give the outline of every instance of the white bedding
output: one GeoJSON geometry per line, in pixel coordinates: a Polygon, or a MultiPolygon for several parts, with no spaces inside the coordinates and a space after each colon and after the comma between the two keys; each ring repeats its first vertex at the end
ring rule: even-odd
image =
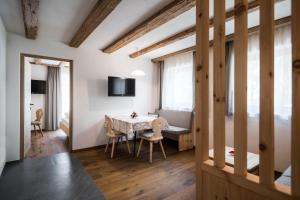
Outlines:
{"type": "Polygon", "coordinates": [[[65,126],[69,128],[69,119],[68,118],[64,118],[61,120],[61,124],[62,122],[65,126]]]}

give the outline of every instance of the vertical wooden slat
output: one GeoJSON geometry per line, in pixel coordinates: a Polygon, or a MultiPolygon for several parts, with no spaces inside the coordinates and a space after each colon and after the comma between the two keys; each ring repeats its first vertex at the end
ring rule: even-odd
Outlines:
{"type": "Polygon", "coordinates": [[[260,111],[259,134],[260,164],[259,169],[260,183],[272,187],[274,184],[274,0],[260,0],[260,111]]]}
{"type": "Polygon", "coordinates": [[[214,152],[214,163],[216,167],[221,168],[225,167],[225,124],[226,100],[225,96],[226,90],[226,79],[225,56],[225,1],[214,0],[214,53],[213,57],[214,57],[213,63],[214,67],[214,91],[213,118],[214,152]]]}
{"type": "Polygon", "coordinates": [[[203,163],[203,161],[208,160],[209,128],[209,113],[208,109],[209,101],[209,84],[208,80],[209,68],[209,0],[197,0],[196,3],[196,61],[196,99],[195,103],[196,107],[196,117],[195,121],[196,137],[196,171],[197,169],[196,193],[197,199],[202,199],[203,192],[201,191],[202,187],[202,180],[203,180],[201,167],[203,163]]]}
{"type": "Polygon", "coordinates": [[[293,0],[292,3],[292,57],[293,61],[292,88],[292,143],[291,141],[292,147],[291,155],[292,175],[292,194],[296,199],[300,199],[300,20],[299,22],[300,16],[300,0],[293,0]]]}
{"type": "Polygon", "coordinates": [[[235,0],[235,26],[234,43],[235,61],[235,65],[234,76],[235,82],[234,99],[235,97],[234,106],[234,138],[235,158],[234,171],[236,175],[245,176],[247,173],[247,58],[248,36],[247,10],[248,8],[248,0],[235,0]]]}

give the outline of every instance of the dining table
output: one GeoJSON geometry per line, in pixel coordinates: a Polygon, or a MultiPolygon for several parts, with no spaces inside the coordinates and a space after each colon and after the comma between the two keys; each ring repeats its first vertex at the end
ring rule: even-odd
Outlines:
{"type": "Polygon", "coordinates": [[[113,122],[113,129],[122,133],[127,134],[131,139],[133,136],[133,144],[134,142],[133,151],[133,156],[135,156],[136,152],[136,148],[137,134],[138,132],[142,132],[146,130],[151,130],[152,128],[152,121],[158,117],[153,116],[141,115],[138,116],[133,118],[129,115],[120,115],[118,116],[111,116],[111,118],[113,122]]]}

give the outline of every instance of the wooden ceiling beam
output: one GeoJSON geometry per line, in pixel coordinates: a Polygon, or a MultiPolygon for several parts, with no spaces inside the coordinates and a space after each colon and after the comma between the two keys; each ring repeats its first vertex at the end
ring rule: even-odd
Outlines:
{"type": "Polygon", "coordinates": [[[24,26],[25,30],[25,34],[26,38],[31,39],[35,39],[37,38],[38,28],[38,18],[39,4],[39,0],[21,0],[22,9],[24,26]]]}
{"type": "MultiPolygon", "coordinates": [[[[193,27],[183,30],[183,31],[164,39],[151,45],[133,53],[129,55],[131,58],[135,58],[139,56],[143,55],[147,53],[163,47],[176,42],[180,40],[184,39],[191,36],[195,34],[196,27],[194,25],[193,27]]],[[[248,8],[249,6],[249,12],[253,12],[254,11],[258,8],[259,4],[259,2],[258,0],[254,0],[254,1],[249,2],[248,8]]],[[[233,19],[234,15],[234,9],[232,9],[226,12],[226,21],[229,21],[233,19]]],[[[213,18],[210,18],[209,23],[210,27],[214,26],[213,25],[213,18]]]]}
{"type": "Polygon", "coordinates": [[[71,40],[69,44],[69,46],[73,47],[78,48],[91,33],[101,24],[104,20],[117,6],[121,1],[122,0],[98,0],[96,4],[91,11],[84,21],[71,40]]]}
{"type": "Polygon", "coordinates": [[[129,55],[131,58],[135,58],[142,55],[155,50],[163,47],[178,41],[193,35],[195,34],[195,26],[192,27],[187,29],[181,32],[171,36],[156,43],[142,49],[129,55]]]}
{"type": "Polygon", "coordinates": [[[151,60],[151,61],[155,63],[156,62],[164,61],[167,58],[175,56],[181,54],[193,51],[195,51],[196,47],[197,46],[194,46],[190,47],[174,52],[158,57],[151,60]]]}
{"type": "MultiPolygon", "coordinates": [[[[195,51],[196,47],[197,46],[193,46],[181,50],[164,55],[153,59],[151,61],[155,63],[155,62],[159,62],[164,60],[167,58],[178,55],[183,53],[192,52],[190,51],[195,51]]],[[[288,17],[285,17],[275,20],[275,24],[276,28],[287,24],[291,22],[291,16],[286,16],[288,17]]],[[[248,34],[251,34],[256,32],[259,31],[259,27],[261,26],[257,25],[259,26],[255,26],[248,29],[248,34]]],[[[226,36],[226,42],[235,40],[234,39],[234,34],[230,34],[226,36]]],[[[210,46],[213,46],[213,40],[210,40],[209,43],[210,46]]]]}
{"type": "Polygon", "coordinates": [[[136,26],[131,30],[109,45],[102,50],[103,52],[107,53],[111,53],[121,48],[135,40],[141,37],[147,33],[164,24],[172,19],[189,10],[195,6],[195,0],[174,0],[174,1],[164,7],[153,15],[136,26]]]}

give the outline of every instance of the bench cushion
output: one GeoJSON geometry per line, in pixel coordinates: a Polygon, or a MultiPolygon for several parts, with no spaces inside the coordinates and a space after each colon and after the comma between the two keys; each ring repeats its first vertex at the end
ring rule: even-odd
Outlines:
{"type": "Polygon", "coordinates": [[[160,115],[158,116],[161,117],[165,118],[168,122],[168,124],[172,126],[181,127],[187,129],[191,129],[192,121],[192,112],[182,111],[164,110],[159,110],[156,112],[160,115]]]}
{"type": "Polygon", "coordinates": [[[168,129],[162,131],[162,135],[167,138],[171,139],[176,140],[178,141],[180,133],[181,134],[186,134],[191,133],[191,130],[186,128],[184,128],[173,126],[169,126],[168,129]]]}

